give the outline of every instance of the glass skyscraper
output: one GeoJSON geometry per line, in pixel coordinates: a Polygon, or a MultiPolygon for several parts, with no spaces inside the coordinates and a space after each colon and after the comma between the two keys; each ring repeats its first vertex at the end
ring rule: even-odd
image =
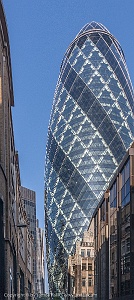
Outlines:
{"type": "Polygon", "coordinates": [[[61,65],[59,78],[56,87],[48,132],[48,138],[46,156],[45,189],[45,201],[47,244],[50,290],[55,294],[59,289],[62,293],[65,289],[66,275],[66,257],[74,251],[76,240],[82,237],[83,232],[87,229],[88,225],[93,213],[114,173],[130,145],[133,139],[133,103],[134,99],[133,90],[126,64],[124,54],[120,45],[114,36],[102,25],[96,22],[92,22],[82,28],[82,29],[67,49],[61,65]]]}

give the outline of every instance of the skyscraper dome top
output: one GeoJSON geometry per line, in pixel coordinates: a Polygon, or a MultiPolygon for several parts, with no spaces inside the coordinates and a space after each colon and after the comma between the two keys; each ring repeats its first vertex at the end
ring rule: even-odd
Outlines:
{"type": "Polygon", "coordinates": [[[112,43],[114,43],[119,52],[123,57],[125,59],[123,51],[118,41],[117,40],[110,32],[105,26],[100,23],[93,21],[91,22],[86,24],[79,32],[74,40],[74,41],[81,38],[81,36],[90,35],[91,39],[92,40],[94,41],[96,45],[100,38],[103,38],[108,45],[110,47],[112,43]]]}
{"type": "Polygon", "coordinates": [[[86,24],[80,31],[77,36],[78,36],[82,33],[86,32],[90,30],[92,31],[93,30],[98,30],[96,29],[106,31],[109,33],[109,32],[105,26],[100,23],[93,21],[91,22],[86,24]]]}
{"type": "Polygon", "coordinates": [[[129,89],[127,84],[125,90],[128,100],[133,111],[134,104],[133,97],[134,94],[132,86],[128,72],[128,70],[123,68],[123,74],[122,71],[122,67],[120,72],[118,69],[118,64],[119,60],[121,65],[122,64],[126,63],[124,53],[120,44],[116,38],[109,32],[107,28],[100,23],[93,21],[90,23],[88,23],[81,29],[72,42],[69,46],[66,52],[62,61],[60,69],[61,75],[64,71],[64,69],[72,53],[77,47],[83,51],[83,47],[87,47],[85,46],[89,43],[91,43],[91,48],[94,47],[99,51],[108,62],[110,66],[114,71],[122,86],[124,89],[124,83],[127,81],[124,79],[126,76],[129,83],[129,89]]]}

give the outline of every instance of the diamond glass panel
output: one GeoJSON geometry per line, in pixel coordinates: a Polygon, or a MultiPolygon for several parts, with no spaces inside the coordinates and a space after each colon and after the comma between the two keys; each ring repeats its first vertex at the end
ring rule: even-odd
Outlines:
{"type": "Polygon", "coordinates": [[[76,37],[67,50],[61,65],[59,80],[55,92],[54,99],[48,133],[48,139],[46,156],[45,177],[45,185],[46,195],[45,204],[46,214],[47,250],[50,292],[54,294],[56,290],[59,296],[67,289],[65,278],[67,263],[67,255],[73,253],[77,239],[82,237],[83,232],[87,229],[94,211],[107,187],[110,180],[133,140],[133,108],[134,96],[123,52],[118,42],[103,25],[95,22],[85,25],[76,37]],[[58,276],[60,284],[57,289],[56,282],[58,276]]]}

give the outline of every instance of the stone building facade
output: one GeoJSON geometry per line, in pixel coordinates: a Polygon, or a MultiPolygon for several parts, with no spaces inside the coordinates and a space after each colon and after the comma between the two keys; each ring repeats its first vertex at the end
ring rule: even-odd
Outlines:
{"type": "Polygon", "coordinates": [[[43,229],[39,227],[39,220],[37,220],[36,223],[36,269],[37,287],[37,293],[42,295],[43,294],[45,293],[45,277],[44,260],[44,231],[43,229]]]}
{"type": "Polygon", "coordinates": [[[35,191],[32,190],[25,187],[21,186],[20,191],[21,189],[21,198],[27,215],[29,226],[29,230],[33,238],[33,272],[34,284],[35,294],[37,291],[37,284],[36,267],[36,195],[35,191]]]}
{"type": "MultiPolygon", "coordinates": [[[[9,42],[6,24],[2,4],[0,0],[0,21],[1,19],[0,28],[0,220],[1,224],[0,229],[0,242],[1,246],[0,265],[1,272],[0,273],[0,296],[1,300],[4,291],[10,291],[10,279],[12,275],[13,262],[15,261],[16,245],[16,240],[12,240],[12,231],[16,236],[16,228],[12,226],[11,218],[12,210],[12,204],[14,200],[15,196],[14,176],[15,174],[15,161],[14,157],[15,153],[13,131],[12,123],[11,108],[14,104],[13,92],[12,79],[11,68],[10,55],[9,42]],[[7,266],[6,261],[11,260],[11,267],[7,266]]],[[[17,286],[14,286],[15,291],[17,286]]],[[[15,262],[14,267],[15,269],[15,262]]]]}
{"type": "Polygon", "coordinates": [[[17,181],[16,185],[17,205],[16,204],[17,212],[17,263],[17,288],[18,300],[20,294],[20,299],[33,299],[34,295],[34,287],[33,266],[33,248],[34,242],[33,238],[29,229],[29,223],[28,219],[23,203],[21,196],[21,185],[19,168],[19,164],[18,153],[16,153],[16,173],[17,181]],[[25,294],[25,297],[21,296],[25,294]]]}
{"type": "Polygon", "coordinates": [[[94,231],[93,222],[92,222],[89,227],[88,231],[85,231],[84,234],[82,241],[77,241],[76,244],[76,251],[74,255],[70,255],[68,259],[68,298],[71,299],[93,299],[94,295],[94,231]]]}

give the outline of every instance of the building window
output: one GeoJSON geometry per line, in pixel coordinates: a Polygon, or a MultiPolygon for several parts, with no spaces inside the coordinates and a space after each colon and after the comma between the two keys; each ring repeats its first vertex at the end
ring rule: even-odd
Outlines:
{"type": "Polygon", "coordinates": [[[101,206],[100,209],[100,219],[101,221],[105,221],[106,217],[105,210],[106,212],[106,208],[105,205],[106,207],[106,202],[104,201],[101,206]]]}
{"type": "Polygon", "coordinates": [[[129,273],[130,271],[130,255],[126,255],[125,262],[125,273],[129,273]]]}
{"type": "Polygon", "coordinates": [[[112,207],[116,208],[117,206],[117,185],[116,180],[112,187],[110,191],[110,207],[112,207]]]}
{"type": "Polygon", "coordinates": [[[125,241],[122,241],[121,244],[121,255],[124,255],[125,253],[125,241]]]}
{"type": "Polygon", "coordinates": [[[92,264],[90,263],[88,263],[88,271],[92,271],[92,264]]]}
{"type": "Polygon", "coordinates": [[[82,271],[86,270],[86,263],[82,263],[82,271]]]}
{"type": "Polygon", "coordinates": [[[75,265],[72,266],[73,271],[75,271],[75,265]]]}
{"type": "Polygon", "coordinates": [[[75,287],[75,280],[76,279],[72,278],[72,287],[75,287]]]}
{"type": "Polygon", "coordinates": [[[92,277],[88,277],[88,286],[92,286],[92,277]]]}
{"type": "Polygon", "coordinates": [[[81,250],[81,257],[84,257],[85,255],[85,250],[81,250]]]}
{"type": "Polygon", "coordinates": [[[88,248],[87,252],[87,256],[90,257],[90,250],[88,248]]]}
{"type": "Polygon", "coordinates": [[[83,287],[86,286],[86,278],[82,278],[82,285],[83,287]]]}
{"type": "Polygon", "coordinates": [[[28,300],[29,300],[33,299],[31,297],[31,290],[32,292],[31,285],[31,284],[28,280],[28,291],[29,297],[28,295],[28,300]]]}
{"type": "Polygon", "coordinates": [[[114,273],[114,269],[111,269],[111,279],[114,279],[115,275],[114,273]]]}
{"type": "Polygon", "coordinates": [[[130,238],[127,238],[126,243],[126,252],[130,252],[130,238]]]}
{"type": "Polygon", "coordinates": [[[20,290],[21,298],[20,299],[22,300],[23,298],[23,296],[22,296],[25,292],[24,278],[24,272],[23,274],[22,270],[20,270],[20,290]]]}
{"type": "Polygon", "coordinates": [[[114,287],[111,287],[111,291],[112,297],[113,299],[114,293],[114,287]]]}
{"type": "Polygon", "coordinates": [[[126,205],[126,204],[130,202],[130,162],[129,159],[121,173],[122,182],[121,195],[121,199],[122,207],[126,205]]]}

